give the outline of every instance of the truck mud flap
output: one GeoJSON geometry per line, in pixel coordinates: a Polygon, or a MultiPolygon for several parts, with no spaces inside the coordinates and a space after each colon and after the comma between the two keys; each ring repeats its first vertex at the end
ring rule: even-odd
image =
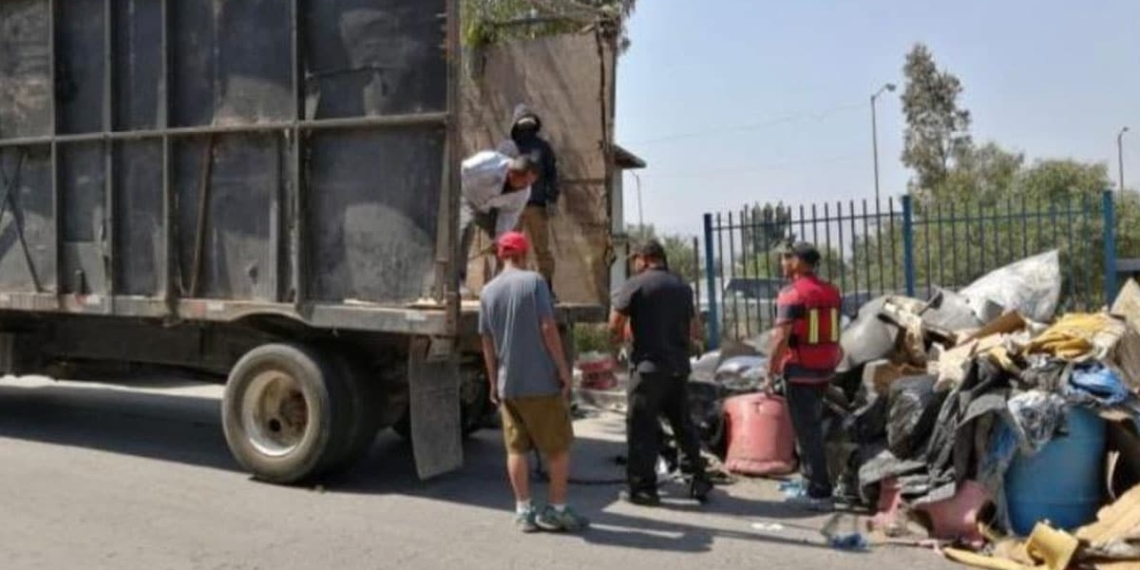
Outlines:
{"type": "Polygon", "coordinates": [[[464,464],[460,407],[460,383],[459,364],[454,352],[427,339],[414,339],[409,353],[408,372],[410,388],[410,414],[411,438],[418,476],[423,480],[459,469],[464,464]]]}

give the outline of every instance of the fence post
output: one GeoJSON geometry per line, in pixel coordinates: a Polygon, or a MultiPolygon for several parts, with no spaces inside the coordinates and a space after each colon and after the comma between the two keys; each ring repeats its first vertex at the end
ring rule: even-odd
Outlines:
{"type": "Polygon", "coordinates": [[[695,265],[694,288],[695,301],[699,307],[699,305],[703,291],[701,281],[703,276],[700,274],[701,268],[700,264],[701,252],[699,238],[693,235],[691,242],[695,265]]]}
{"type": "Polygon", "coordinates": [[[1117,277],[1116,268],[1115,219],[1115,211],[1114,194],[1111,190],[1107,190],[1102,193],[1102,201],[1104,256],[1105,269],[1104,278],[1105,305],[1110,307],[1116,294],[1116,281],[1117,277]]]}
{"type": "Polygon", "coordinates": [[[902,196],[903,216],[904,274],[905,278],[906,293],[908,297],[914,298],[916,289],[915,259],[914,252],[914,238],[913,205],[911,195],[902,196]]]}
{"type": "Polygon", "coordinates": [[[706,328],[707,340],[706,344],[707,350],[714,350],[719,348],[720,338],[720,330],[719,313],[716,296],[716,271],[715,267],[712,214],[706,213],[703,218],[704,226],[705,264],[706,292],[709,310],[706,328]]]}

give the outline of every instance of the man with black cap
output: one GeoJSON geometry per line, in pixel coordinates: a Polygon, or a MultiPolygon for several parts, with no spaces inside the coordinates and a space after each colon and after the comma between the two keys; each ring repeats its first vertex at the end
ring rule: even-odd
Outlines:
{"type": "Polygon", "coordinates": [[[778,295],[776,327],[772,336],[765,391],[773,391],[776,378],[784,378],[786,399],[800,453],[802,471],[808,482],[807,495],[791,500],[812,510],[828,511],[833,508],[831,479],[828,472],[822,428],[823,397],[843,353],[839,343],[841,296],[837,288],[817,277],[815,270],[821,258],[817,249],[809,243],[796,242],[782,254],[781,269],[791,283],[778,295]]]}
{"type": "Polygon", "coordinates": [[[557,157],[548,141],[540,135],[543,125],[541,117],[524,103],[515,107],[512,117],[509,142],[513,142],[519,154],[530,156],[537,164],[539,173],[521,218],[522,228],[532,243],[539,272],[553,289],[553,278],[556,264],[550,240],[551,220],[556,215],[559,196],[557,157]]]}
{"type": "Polygon", "coordinates": [[[631,324],[633,347],[630,362],[633,369],[628,388],[627,438],[628,442],[627,476],[629,489],[624,498],[635,504],[652,507],[661,503],[657,489],[656,464],[662,448],[660,417],[666,417],[693,474],[689,495],[703,502],[712,488],[700,453],[700,444],[689,414],[686,386],[690,372],[690,342],[700,338],[701,328],[695,312],[693,290],[678,276],[668,271],[666,253],[659,242],[649,241],[637,249],[633,256],[635,274],[614,297],[610,325],[611,338],[615,345],[620,345],[625,334],[627,321],[631,324]]]}

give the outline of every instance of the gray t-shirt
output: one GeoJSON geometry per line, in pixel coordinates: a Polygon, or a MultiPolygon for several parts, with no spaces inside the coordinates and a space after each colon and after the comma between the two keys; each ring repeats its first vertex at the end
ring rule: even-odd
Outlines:
{"type": "Polygon", "coordinates": [[[534,272],[515,269],[507,269],[482,289],[479,322],[479,333],[493,337],[499,364],[499,391],[502,398],[514,398],[555,395],[561,391],[556,367],[543,341],[540,320],[553,317],[554,309],[548,286],[540,275],[534,272]]]}

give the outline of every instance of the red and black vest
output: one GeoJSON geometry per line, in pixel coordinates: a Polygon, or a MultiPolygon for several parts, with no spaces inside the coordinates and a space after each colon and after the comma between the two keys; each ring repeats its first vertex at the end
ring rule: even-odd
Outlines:
{"type": "Polygon", "coordinates": [[[789,350],[780,367],[785,377],[792,379],[825,381],[831,377],[842,356],[840,341],[841,328],[840,315],[842,300],[840,293],[835,287],[813,275],[808,275],[797,279],[780,293],[777,299],[777,324],[792,324],[791,335],[788,342],[789,350]]]}

